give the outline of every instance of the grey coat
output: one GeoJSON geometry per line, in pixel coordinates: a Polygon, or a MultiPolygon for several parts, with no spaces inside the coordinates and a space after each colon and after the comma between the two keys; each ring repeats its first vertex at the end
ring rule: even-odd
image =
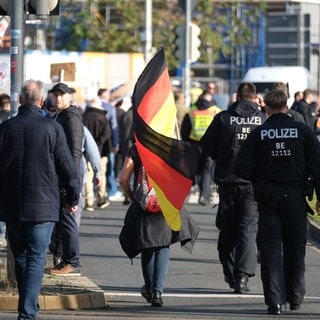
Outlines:
{"type": "Polygon", "coordinates": [[[168,246],[174,243],[181,242],[181,247],[191,253],[195,242],[199,233],[199,227],[193,219],[187,212],[185,208],[182,208],[180,215],[181,215],[182,227],[180,231],[174,231],[170,229],[165,220],[162,213],[155,213],[151,214],[144,211],[137,202],[134,201],[129,207],[124,220],[124,225],[119,236],[119,240],[123,250],[127,255],[131,259],[138,255],[143,249],[168,246]]]}

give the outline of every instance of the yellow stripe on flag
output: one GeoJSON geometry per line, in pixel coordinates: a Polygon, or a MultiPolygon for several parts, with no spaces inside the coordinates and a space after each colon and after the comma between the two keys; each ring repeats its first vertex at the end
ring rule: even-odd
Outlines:
{"type": "Polygon", "coordinates": [[[176,116],[176,108],[173,95],[170,93],[164,103],[152,120],[149,125],[151,128],[157,132],[169,137],[173,137],[173,133],[174,135],[176,120],[175,122],[176,116]]]}
{"type": "Polygon", "coordinates": [[[154,180],[153,180],[149,177],[150,180],[152,185],[155,190],[161,209],[166,221],[168,225],[173,231],[177,231],[181,230],[181,225],[180,210],[174,207],[168,200],[165,195],[162,191],[157,185],[154,180]]]}

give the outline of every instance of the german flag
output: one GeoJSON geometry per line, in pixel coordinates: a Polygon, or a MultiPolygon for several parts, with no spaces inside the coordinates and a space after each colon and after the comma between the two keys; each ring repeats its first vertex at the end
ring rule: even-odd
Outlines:
{"type": "Polygon", "coordinates": [[[172,230],[177,231],[181,229],[180,211],[191,188],[198,164],[200,153],[199,147],[195,144],[179,140],[174,138],[174,134],[176,127],[176,108],[172,91],[170,79],[165,60],[163,47],[153,58],[148,64],[137,81],[134,90],[132,99],[133,105],[133,129],[136,141],[137,150],[147,173],[155,190],[163,213],[167,223],[172,230]]]}

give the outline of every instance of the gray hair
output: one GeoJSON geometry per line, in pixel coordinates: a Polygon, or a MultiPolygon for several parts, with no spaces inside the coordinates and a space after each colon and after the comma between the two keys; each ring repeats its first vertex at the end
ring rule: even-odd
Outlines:
{"type": "Polygon", "coordinates": [[[31,80],[27,80],[23,83],[20,94],[21,102],[21,103],[31,105],[38,105],[39,102],[44,98],[45,90],[43,83],[41,81],[31,80]]]}

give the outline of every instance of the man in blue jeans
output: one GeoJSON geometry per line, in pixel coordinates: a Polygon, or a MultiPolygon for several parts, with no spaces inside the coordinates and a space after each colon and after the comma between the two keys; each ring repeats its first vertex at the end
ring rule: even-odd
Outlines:
{"type": "Polygon", "coordinates": [[[29,319],[36,319],[39,312],[38,296],[40,291],[46,259],[47,250],[54,223],[58,221],[59,217],[60,196],[63,191],[67,215],[71,215],[77,208],[80,189],[74,162],[68,147],[65,135],[61,126],[54,121],[43,116],[41,108],[44,95],[44,87],[40,81],[28,80],[22,86],[20,100],[22,104],[19,108],[18,115],[0,124],[0,219],[6,222],[8,240],[13,253],[15,264],[15,273],[19,292],[18,315],[18,320],[29,319]]]}

